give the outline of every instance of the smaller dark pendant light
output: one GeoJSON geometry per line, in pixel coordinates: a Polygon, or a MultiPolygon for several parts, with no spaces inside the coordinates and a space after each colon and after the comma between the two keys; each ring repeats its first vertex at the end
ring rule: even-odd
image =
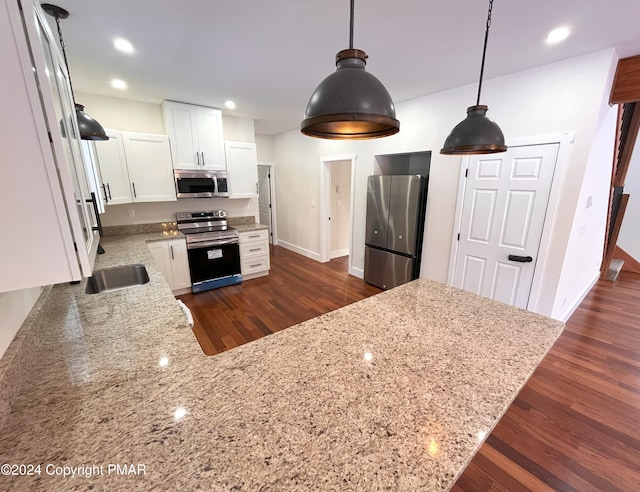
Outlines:
{"type": "Polygon", "coordinates": [[[480,105],[480,99],[486,51],[492,11],[493,0],[490,0],[485,34],[476,106],[467,108],[467,117],[455,127],[445,141],[444,145],[440,152],[441,154],[456,155],[500,153],[507,150],[503,133],[498,125],[486,117],[487,105],[480,105]]]}
{"type": "Polygon", "coordinates": [[[45,12],[55,18],[61,47],[62,47],[63,55],[68,74],[72,97],[74,101],[77,121],[81,139],[86,140],[108,140],[109,138],[100,123],[84,112],[84,106],[75,102],[75,98],[71,82],[71,77],[69,69],[65,46],[60,25],[60,19],[66,19],[70,16],[68,11],[58,6],[46,3],[40,5],[45,12]]]}
{"type": "Polygon", "coordinates": [[[301,124],[301,132],[309,136],[327,139],[369,139],[389,136],[399,132],[399,122],[396,118],[394,104],[387,90],[377,78],[365,70],[367,56],[365,52],[353,48],[354,0],[350,1],[350,36],[349,49],[342,50],[336,56],[336,72],[326,77],[314,91],[308,103],[304,119],[301,124]]]}

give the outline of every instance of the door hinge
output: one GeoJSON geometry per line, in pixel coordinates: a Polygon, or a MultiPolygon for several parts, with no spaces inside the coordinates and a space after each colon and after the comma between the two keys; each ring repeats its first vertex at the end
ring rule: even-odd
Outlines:
{"type": "Polygon", "coordinates": [[[468,174],[469,170],[468,167],[465,171],[465,178],[468,178],[468,174]]]}
{"type": "Polygon", "coordinates": [[[457,240],[459,241],[461,236],[459,232],[457,235],[457,240]]]}
{"type": "Polygon", "coordinates": [[[269,204],[269,208],[271,209],[272,208],[272,204],[269,204]]]}
{"type": "Polygon", "coordinates": [[[48,137],[50,144],[53,144],[53,141],[51,132],[48,132],[48,137]]]}

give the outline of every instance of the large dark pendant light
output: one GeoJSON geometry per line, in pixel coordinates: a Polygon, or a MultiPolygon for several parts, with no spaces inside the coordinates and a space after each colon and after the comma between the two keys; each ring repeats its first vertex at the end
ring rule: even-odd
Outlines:
{"type": "Polygon", "coordinates": [[[336,72],[326,77],[314,91],[307,106],[304,119],[301,124],[301,132],[309,136],[327,139],[368,139],[389,136],[399,132],[399,122],[395,117],[395,107],[387,90],[377,78],[365,70],[367,56],[365,52],[353,48],[354,0],[350,1],[350,36],[349,49],[341,50],[336,56],[336,72]]]}
{"type": "Polygon", "coordinates": [[[487,105],[480,105],[480,99],[486,51],[492,12],[493,0],[490,0],[484,42],[476,106],[467,108],[467,117],[455,127],[445,141],[444,145],[440,152],[442,154],[458,155],[499,153],[507,150],[503,133],[498,125],[486,117],[487,105]]]}
{"type": "Polygon", "coordinates": [[[60,19],[65,19],[69,17],[69,12],[61,7],[51,4],[45,3],[40,5],[46,13],[54,17],[56,21],[59,38],[69,79],[69,84],[71,88],[71,92],[75,107],[77,120],[81,139],[86,140],[107,140],[109,138],[100,123],[84,112],[84,106],[75,102],[75,97],[73,91],[64,41],[60,24],[60,19]]]}

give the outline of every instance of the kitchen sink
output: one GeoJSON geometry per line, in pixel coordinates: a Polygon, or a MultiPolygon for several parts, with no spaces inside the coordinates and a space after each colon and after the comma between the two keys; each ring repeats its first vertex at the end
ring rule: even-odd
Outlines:
{"type": "Polygon", "coordinates": [[[96,270],[88,280],[85,291],[88,294],[96,294],[107,291],[111,291],[145,284],[149,282],[148,272],[143,264],[131,264],[118,267],[96,270]]]}

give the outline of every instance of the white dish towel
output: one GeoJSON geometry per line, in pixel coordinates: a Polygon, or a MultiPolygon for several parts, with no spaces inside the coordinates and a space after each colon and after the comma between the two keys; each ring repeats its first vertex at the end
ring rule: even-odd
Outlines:
{"type": "Polygon", "coordinates": [[[190,310],[181,300],[177,299],[177,302],[184,314],[190,327],[194,327],[194,322],[192,314],[190,310]]]}

